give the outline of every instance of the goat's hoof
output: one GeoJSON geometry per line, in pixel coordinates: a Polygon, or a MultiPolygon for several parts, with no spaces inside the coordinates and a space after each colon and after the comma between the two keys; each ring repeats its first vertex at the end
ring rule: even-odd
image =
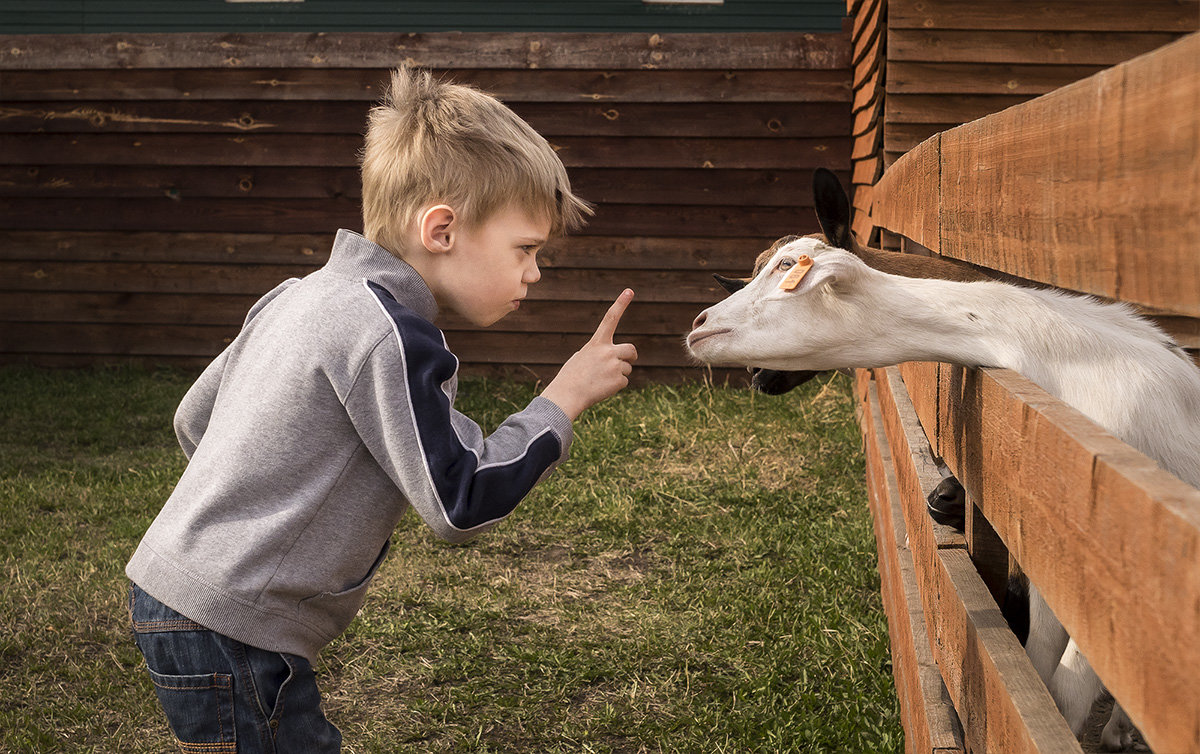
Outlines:
{"type": "Polygon", "coordinates": [[[951,526],[962,531],[965,524],[965,507],[966,499],[965,490],[955,477],[945,477],[927,497],[927,508],[932,518],[938,523],[951,526]]]}

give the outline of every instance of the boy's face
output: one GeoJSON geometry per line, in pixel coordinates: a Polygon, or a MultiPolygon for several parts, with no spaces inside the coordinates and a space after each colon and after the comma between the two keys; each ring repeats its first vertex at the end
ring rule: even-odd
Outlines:
{"type": "Polygon", "coordinates": [[[451,247],[443,258],[439,278],[434,289],[439,305],[449,308],[478,326],[488,326],[518,309],[530,286],[541,278],[536,256],[547,240],[550,228],[549,220],[534,220],[521,209],[509,208],[498,212],[476,228],[454,233],[451,247]]]}

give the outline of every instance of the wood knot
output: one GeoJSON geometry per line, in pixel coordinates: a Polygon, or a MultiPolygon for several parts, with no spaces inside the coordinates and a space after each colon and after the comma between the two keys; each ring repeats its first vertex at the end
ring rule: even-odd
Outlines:
{"type": "Polygon", "coordinates": [[[239,180],[237,185],[239,190],[243,192],[250,192],[254,186],[252,178],[249,176],[242,176],[239,180]]]}
{"type": "Polygon", "coordinates": [[[255,120],[251,114],[247,113],[242,113],[237,120],[238,126],[242,128],[250,128],[255,124],[255,120]]]}
{"type": "Polygon", "coordinates": [[[779,133],[782,129],[783,125],[781,121],[776,118],[772,118],[766,124],[768,129],[772,132],[779,133]]]}
{"type": "Polygon", "coordinates": [[[610,121],[614,121],[619,119],[620,115],[619,111],[614,108],[611,109],[603,110],[601,114],[605,118],[610,121]]]}

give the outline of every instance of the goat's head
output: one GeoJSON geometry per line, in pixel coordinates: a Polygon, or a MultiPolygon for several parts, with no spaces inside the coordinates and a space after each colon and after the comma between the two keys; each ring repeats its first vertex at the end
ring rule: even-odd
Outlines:
{"type": "MultiPolygon", "coordinates": [[[[859,245],[850,230],[850,209],[848,197],[835,173],[824,168],[818,168],[813,174],[813,190],[815,210],[823,233],[809,236],[829,245],[858,253],[859,245]]],[[[751,367],[751,388],[769,395],[778,395],[786,393],[812,379],[818,373],[814,371],[788,371],[751,367]]],[[[758,255],[750,278],[731,278],[716,274],[712,277],[731,295],[746,286],[763,268],[780,248],[799,239],[799,236],[790,235],[778,239],[771,247],[758,255]]]]}
{"type": "Polygon", "coordinates": [[[718,366],[744,366],[787,371],[818,371],[853,366],[853,357],[846,346],[855,343],[867,310],[859,305],[857,291],[859,280],[869,273],[869,268],[854,254],[830,246],[815,238],[802,236],[780,246],[754,278],[723,301],[703,311],[694,322],[686,343],[689,351],[699,361],[718,366]],[[812,266],[793,289],[780,288],[784,278],[806,255],[812,266]]]}

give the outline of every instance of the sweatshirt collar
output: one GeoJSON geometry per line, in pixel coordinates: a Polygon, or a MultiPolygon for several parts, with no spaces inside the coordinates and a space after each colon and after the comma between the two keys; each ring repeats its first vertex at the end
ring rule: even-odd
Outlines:
{"type": "Polygon", "coordinates": [[[425,281],[414,268],[385,249],[355,232],[339,228],[325,269],[338,274],[367,279],[384,287],[399,302],[411,309],[423,318],[431,322],[437,317],[438,309],[434,296],[425,281]]]}

